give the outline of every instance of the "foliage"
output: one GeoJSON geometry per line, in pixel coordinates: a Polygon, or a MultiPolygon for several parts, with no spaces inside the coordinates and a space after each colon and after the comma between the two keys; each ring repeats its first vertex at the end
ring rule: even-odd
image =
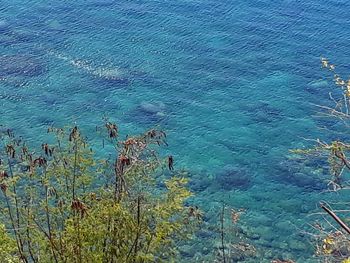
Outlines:
{"type": "Polygon", "coordinates": [[[342,259],[340,258],[345,258],[347,257],[345,256],[350,254],[350,241],[345,237],[341,231],[333,231],[328,233],[318,245],[317,248],[317,254],[325,256],[331,256],[335,258],[342,259]]]}
{"type": "Polygon", "coordinates": [[[193,215],[194,208],[185,205],[185,201],[192,195],[186,188],[187,180],[184,174],[171,172],[172,176],[165,181],[163,188],[156,187],[155,175],[163,172],[165,164],[159,157],[156,150],[160,146],[166,144],[164,132],[153,129],[140,136],[128,137],[124,140],[119,140],[119,131],[117,125],[107,120],[103,128],[96,128],[100,133],[105,134],[112,149],[109,159],[98,159],[77,126],[70,129],[49,128],[47,132],[53,135],[55,143],[51,144],[43,143],[40,151],[31,151],[22,138],[14,136],[10,129],[1,135],[3,149],[0,153],[1,218],[5,225],[0,230],[0,258],[8,258],[8,262],[48,262],[163,262],[175,261],[177,256],[176,241],[190,238],[201,219],[193,215]]]}
{"type": "MultiPolygon", "coordinates": [[[[339,140],[335,140],[329,143],[317,139],[313,140],[316,144],[313,148],[305,149],[297,149],[290,151],[294,153],[308,155],[327,156],[328,160],[331,177],[328,184],[332,190],[336,191],[344,188],[346,183],[343,175],[344,171],[350,169],[350,164],[347,157],[350,152],[350,143],[344,142],[339,140]]],[[[350,122],[350,80],[344,80],[336,71],[336,67],[325,58],[321,58],[322,67],[329,70],[333,75],[333,81],[340,92],[338,97],[334,98],[331,92],[329,94],[330,100],[334,103],[334,107],[329,107],[321,105],[315,105],[322,110],[321,116],[326,117],[336,118],[342,121],[346,127],[349,127],[350,122]]]]}
{"type": "MultiPolygon", "coordinates": [[[[318,232],[312,235],[316,238],[316,254],[322,258],[323,262],[348,262],[350,254],[350,243],[349,236],[350,232],[349,228],[340,217],[336,215],[336,212],[350,212],[344,209],[338,210],[333,210],[329,204],[320,203],[320,205],[327,213],[327,217],[331,216],[338,225],[335,225],[326,218],[324,218],[325,224],[317,222],[312,227],[318,232]]],[[[328,159],[329,169],[331,176],[328,184],[331,191],[336,191],[348,189],[349,181],[346,174],[350,169],[350,163],[348,157],[350,153],[350,143],[339,140],[335,140],[328,143],[319,139],[311,140],[316,143],[315,147],[307,149],[296,149],[291,152],[304,155],[312,155],[328,159]]],[[[333,75],[333,80],[336,87],[338,96],[336,97],[329,93],[330,100],[334,103],[334,107],[330,107],[317,105],[322,111],[321,116],[334,118],[340,120],[348,129],[350,118],[350,80],[344,80],[336,71],[336,67],[325,58],[321,58],[322,67],[329,70],[333,75]]]]}
{"type": "Polygon", "coordinates": [[[0,257],[3,263],[10,263],[19,262],[19,259],[15,256],[16,252],[16,243],[14,239],[7,233],[4,225],[0,225],[0,257]]]}

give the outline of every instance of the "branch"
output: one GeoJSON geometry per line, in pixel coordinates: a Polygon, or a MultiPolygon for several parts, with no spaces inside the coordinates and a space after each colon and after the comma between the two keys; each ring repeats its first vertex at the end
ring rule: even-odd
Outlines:
{"type": "Polygon", "coordinates": [[[342,228],[349,234],[350,234],[350,229],[338,216],[323,203],[320,203],[320,207],[326,211],[342,228]]]}

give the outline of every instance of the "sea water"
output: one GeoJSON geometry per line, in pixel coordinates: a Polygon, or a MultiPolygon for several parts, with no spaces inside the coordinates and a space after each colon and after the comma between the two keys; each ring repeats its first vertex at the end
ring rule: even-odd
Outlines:
{"type": "Polygon", "coordinates": [[[253,244],[259,252],[259,258],[245,260],[252,262],[269,262],[273,259],[289,258],[299,262],[316,262],[314,245],[306,232],[317,218],[309,215],[320,211],[316,204],[321,200],[347,200],[346,196],[326,193],[328,172],[325,160],[301,160],[290,154],[289,149],[306,147],[314,144],[303,138],[320,138],[326,140],[345,137],[340,133],[330,133],[331,129],[341,129],[339,122],[315,116],[318,110],[313,104],[330,105],[328,93],[335,90],[330,73],[320,68],[320,56],[327,57],[337,65],[345,79],[350,73],[348,62],[350,57],[349,20],[350,2],[343,0],[279,0],[238,0],[234,1],[192,0],[163,1],[155,0],[97,0],[47,1],[2,0],[0,7],[0,124],[14,129],[16,133],[32,141],[39,139],[49,125],[60,126],[78,124],[93,143],[98,143],[100,139],[95,139],[95,126],[102,124],[102,116],[108,116],[117,122],[124,134],[138,133],[148,128],[159,126],[167,132],[169,145],[163,153],[173,155],[176,169],[187,169],[191,180],[190,186],[195,195],[191,202],[199,206],[205,213],[206,226],[193,241],[180,248],[183,262],[211,261],[218,247],[219,235],[217,229],[220,207],[224,201],[228,215],[231,208],[245,208],[239,223],[244,242],[253,244]]]}

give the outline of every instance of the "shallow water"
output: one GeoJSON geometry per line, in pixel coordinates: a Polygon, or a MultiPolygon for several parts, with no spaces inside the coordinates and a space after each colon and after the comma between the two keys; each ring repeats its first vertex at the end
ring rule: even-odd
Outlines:
{"type": "MultiPolygon", "coordinates": [[[[243,207],[248,210],[242,217],[242,223],[259,236],[250,239],[262,252],[261,262],[269,262],[271,258],[289,257],[299,262],[317,262],[313,257],[313,248],[302,233],[311,219],[306,215],[310,211],[317,211],[316,204],[321,199],[335,199],[344,197],[323,193],[327,171],[312,169],[324,163],[314,161],[309,164],[291,159],[288,149],[310,144],[300,138],[329,138],[319,126],[338,127],[337,122],[314,118],[316,109],[309,103],[327,104],[331,80],[330,75],[320,69],[320,57],[325,56],[338,65],[341,73],[350,73],[350,67],[346,64],[350,51],[348,11],[350,7],[349,1],[246,0],[242,1],[183,0],[175,1],[122,1],[103,0],[43,1],[3,0],[0,9],[0,104],[1,124],[14,128],[18,134],[31,139],[43,133],[50,124],[59,125],[78,123],[89,137],[93,137],[95,126],[100,124],[104,115],[113,117],[127,133],[159,125],[167,131],[169,146],[164,152],[174,154],[176,169],[185,168],[190,171],[192,189],[197,193],[194,200],[206,213],[206,220],[215,225],[222,200],[231,207],[243,207]]],[[[219,236],[212,233],[204,237],[199,237],[183,254],[184,261],[195,261],[196,256],[210,260],[212,248],[219,236]]]]}

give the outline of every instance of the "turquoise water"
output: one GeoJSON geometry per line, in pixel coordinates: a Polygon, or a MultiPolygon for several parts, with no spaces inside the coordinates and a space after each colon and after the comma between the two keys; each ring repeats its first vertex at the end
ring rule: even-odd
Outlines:
{"type": "MultiPolygon", "coordinates": [[[[15,130],[19,134],[30,139],[35,139],[46,130],[47,125],[62,125],[78,123],[93,142],[95,126],[101,124],[101,118],[106,115],[115,119],[126,133],[140,132],[147,128],[159,125],[168,133],[169,146],[165,151],[174,155],[175,167],[188,169],[192,181],[190,185],[196,196],[193,201],[205,211],[207,226],[216,225],[222,200],[230,207],[243,207],[248,209],[241,219],[244,235],[259,251],[260,257],[250,262],[268,262],[273,258],[291,258],[298,262],[318,262],[313,256],[314,247],[303,233],[315,218],[307,216],[310,211],[317,212],[317,202],[322,199],[334,200],[347,197],[322,192],[326,187],[327,170],[320,168],[326,164],[319,160],[302,161],[290,155],[288,149],[310,145],[304,138],[339,138],[342,134],[328,134],[318,127],[338,128],[339,122],[314,117],[317,109],[310,103],[329,104],[328,93],[331,87],[331,79],[328,73],[320,69],[320,57],[325,56],[338,65],[341,73],[349,73],[348,59],[350,50],[348,13],[350,6],[348,1],[247,0],[243,1],[182,0],[174,1],[118,1],[106,0],[44,1],[2,0],[0,8],[0,123],[15,130]]],[[[210,260],[219,234],[203,230],[195,241],[186,247],[182,254],[184,262],[194,261],[198,258],[210,260]]]]}

